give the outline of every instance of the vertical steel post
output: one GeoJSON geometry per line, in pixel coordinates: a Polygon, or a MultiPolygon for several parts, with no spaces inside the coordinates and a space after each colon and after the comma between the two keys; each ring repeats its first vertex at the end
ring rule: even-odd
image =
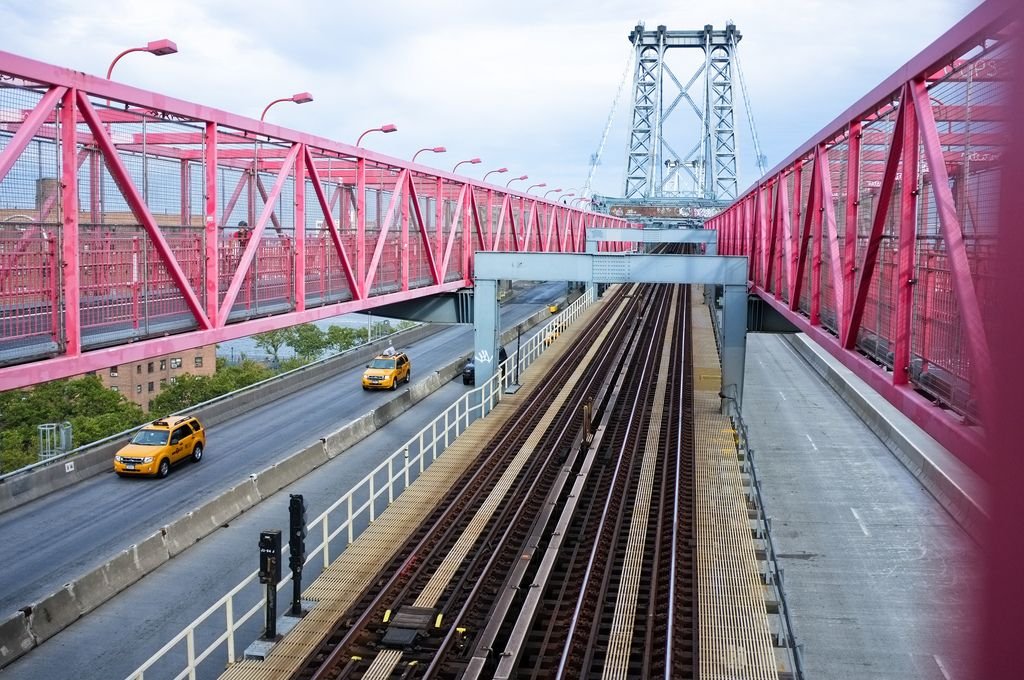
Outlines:
{"type": "Polygon", "coordinates": [[[71,356],[81,354],[79,243],[79,221],[77,163],[77,124],[76,111],[77,89],[69,88],[63,95],[59,113],[61,142],[62,210],[62,274],[64,297],[64,347],[66,355],[71,356]]]}
{"type": "Polygon", "coordinates": [[[893,383],[898,385],[908,383],[911,348],[911,333],[914,286],[916,282],[914,271],[917,223],[918,175],[919,148],[917,118],[909,86],[904,91],[900,106],[905,115],[903,133],[902,179],[900,197],[900,229],[898,241],[896,288],[896,320],[893,337],[893,383]]]}
{"type": "Polygon", "coordinates": [[[294,307],[297,312],[305,311],[306,305],[306,247],[305,234],[306,212],[305,208],[306,170],[306,150],[303,144],[301,147],[294,168],[295,177],[294,204],[294,264],[292,270],[294,274],[294,307]]]}
{"type": "Polygon", "coordinates": [[[850,124],[848,140],[846,215],[843,270],[844,288],[843,319],[837,326],[840,337],[844,337],[849,327],[849,321],[853,307],[857,248],[860,181],[860,160],[862,140],[862,127],[859,120],[850,124]]]}
{"type": "Polygon", "coordinates": [[[366,281],[366,171],[364,158],[357,158],[356,185],[356,281],[360,290],[352,292],[359,299],[365,299],[368,295],[366,281]]]}

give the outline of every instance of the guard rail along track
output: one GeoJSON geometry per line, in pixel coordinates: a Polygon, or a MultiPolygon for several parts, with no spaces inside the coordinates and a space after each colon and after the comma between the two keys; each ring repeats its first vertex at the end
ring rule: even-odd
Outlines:
{"type": "Polygon", "coordinates": [[[689,289],[681,286],[616,287],[591,323],[570,346],[544,382],[493,437],[443,501],[427,511],[420,525],[292,678],[407,678],[692,677],[696,656],[693,562],[693,431],[690,411],[692,378],[688,360],[689,289]]]}

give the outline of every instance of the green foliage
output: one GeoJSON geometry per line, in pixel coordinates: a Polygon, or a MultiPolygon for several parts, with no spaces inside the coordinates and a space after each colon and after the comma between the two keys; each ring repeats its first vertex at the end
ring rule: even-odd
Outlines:
{"type": "Polygon", "coordinates": [[[307,360],[316,360],[328,346],[327,335],[316,325],[308,323],[285,329],[288,334],[287,344],[293,349],[298,356],[307,360]]]}
{"type": "Polygon", "coordinates": [[[73,430],[73,445],[77,447],[139,425],[147,420],[141,408],[113,390],[105,388],[97,376],[54,381],[38,385],[32,389],[14,390],[0,393],[0,466],[6,472],[36,461],[38,457],[38,425],[48,423],[72,422],[73,430]]]}
{"type": "Polygon", "coordinates": [[[258,362],[247,360],[237,365],[218,364],[218,369],[213,376],[198,376],[187,374],[178,377],[177,381],[164,387],[163,391],[153,399],[151,417],[161,417],[175,412],[188,410],[198,404],[266,379],[273,375],[274,371],[258,362]]]}
{"type": "Polygon", "coordinates": [[[326,333],[326,340],[329,347],[339,352],[343,352],[361,343],[361,338],[358,329],[334,325],[330,325],[326,333]]]}
{"type": "Polygon", "coordinates": [[[282,361],[279,364],[276,373],[283,373],[307,365],[309,362],[301,357],[296,356],[282,361]]]}
{"type": "MultiPolygon", "coordinates": [[[[190,374],[179,375],[175,382],[165,385],[161,392],[152,400],[150,416],[154,418],[162,417],[174,412],[184,410],[216,396],[212,389],[210,376],[198,376],[190,374]]],[[[216,375],[231,367],[220,368],[219,364],[216,375]]]]}
{"type": "Polygon", "coordinates": [[[271,356],[276,365],[279,361],[279,352],[281,348],[288,344],[290,336],[290,329],[277,329],[253,336],[256,345],[271,356]]]}

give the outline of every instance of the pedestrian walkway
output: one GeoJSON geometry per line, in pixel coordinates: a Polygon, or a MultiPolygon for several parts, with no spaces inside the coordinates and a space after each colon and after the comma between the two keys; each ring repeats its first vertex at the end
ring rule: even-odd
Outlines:
{"type": "Polygon", "coordinates": [[[817,680],[848,679],[952,680],[969,677],[966,650],[969,644],[964,624],[982,580],[974,566],[978,547],[943,508],[781,335],[752,334],[748,336],[744,412],[767,513],[772,519],[772,531],[798,642],[802,644],[806,677],[817,680]]]}

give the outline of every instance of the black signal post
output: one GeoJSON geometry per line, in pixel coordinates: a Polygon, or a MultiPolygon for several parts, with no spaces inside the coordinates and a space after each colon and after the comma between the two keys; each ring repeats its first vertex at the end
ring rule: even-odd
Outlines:
{"type": "Polygon", "coordinates": [[[280,530],[261,531],[259,540],[260,566],[258,575],[261,584],[266,584],[266,621],[263,639],[270,640],[276,640],[277,597],[277,585],[281,579],[281,557],[282,547],[280,530]]]}
{"type": "Polygon", "coordinates": [[[301,616],[301,575],[306,556],[305,542],[307,521],[306,514],[306,508],[303,496],[299,494],[291,494],[289,504],[289,566],[292,572],[293,593],[292,597],[291,616],[301,616]]]}

